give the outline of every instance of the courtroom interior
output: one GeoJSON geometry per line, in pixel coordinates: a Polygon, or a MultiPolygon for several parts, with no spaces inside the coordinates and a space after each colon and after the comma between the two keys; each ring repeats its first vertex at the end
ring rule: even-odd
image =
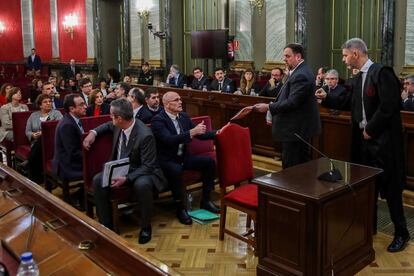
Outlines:
{"type": "Polygon", "coordinates": [[[52,0],[0,0],[0,184],[0,275],[408,275],[414,275],[414,0],[52,0]]]}

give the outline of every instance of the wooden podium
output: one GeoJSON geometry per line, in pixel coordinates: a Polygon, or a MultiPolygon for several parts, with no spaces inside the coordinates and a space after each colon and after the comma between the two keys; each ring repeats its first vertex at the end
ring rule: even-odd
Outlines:
{"type": "Polygon", "coordinates": [[[331,169],[331,162],[325,158],[315,160],[281,171],[256,178],[253,182],[259,185],[259,200],[257,233],[259,262],[257,268],[257,275],[333,275],[353,275],[374,260],[375,256],[372,237],[375,200],[375,180],[383,170],[334,160],[335,167],[341,171],[343,180],[334,183],[318,180],[320,174],[331,169]]]}

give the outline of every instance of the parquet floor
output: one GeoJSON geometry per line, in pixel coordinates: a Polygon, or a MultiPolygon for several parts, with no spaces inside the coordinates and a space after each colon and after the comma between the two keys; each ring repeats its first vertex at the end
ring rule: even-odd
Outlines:
{"type": "MultiPolygon", "coordinates": [[[[175,217],[172,202],[156,203],[156,209],[153,221],[153,239],[147,244],[140,246],[137,242],[138,230],[136,226],[138,222],[136,217],[132,216],[124,217],[121,229],[121,234],[130,244],[134,248],[143,250],[177,270],[185,275],[256,275],[257,256],[255,257],[252,250],[244,243],[225,235],[225,241],[218,241],[219,221],[206,225],[202,225],[195,223],[191,226],[181,225],[175,217]]],[[[390,275],[414,275],[414,245],[413,241],[403,252],[391,254],[386,252],[385,248],[391,241],[391,236],[379,232],[374,238],[374,246],[376,253],[376,259],[372,264],[357,274],[358,276],[379,275],[383,276],[390,275]]],[[[229,209],[227,224],[234,229],[243,232],[246,219],[245,215],[235,210],[229,209]]],[[[196,192],[194,203],[198,202],[196,192]]]]}

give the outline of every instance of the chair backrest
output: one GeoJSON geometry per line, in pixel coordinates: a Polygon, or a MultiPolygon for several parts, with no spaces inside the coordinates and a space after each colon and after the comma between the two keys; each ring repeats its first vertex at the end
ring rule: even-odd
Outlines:
{"type": "MultiPolygon", "coordinates": [[[[212,140],[200,140],[196,138],[191,141],[191,142],[188,147],[188,148],[190,155],[197,155],[201,153],[210,152],[214,151],[214,141],[212,140]]],[[[195,123],[193,124],[198,124],[204,121],[206,128],[207,132],[212,130],[212,125],[211,118],[208,116],[200,116],[198,117],[194,117],[190,119],[195,123]]]]}
{"type": "Polygon", "coordinates": [[[85,117],[81,118],[82,126],[85,132],[87,132],[97,127],[98,126],[111,120],[110,115],[100,115],[102,116],[90,117],[85,117]]]}
{"type": "Polygon", "coordinates": [[[230,123],[221,129],[220,133],[216,134],[216,150],[219,175],[220,185],[221,187],[225,187],[237,184],[245,180],[249,180],[253,178],[253,168],[250,132],[248,128],[244,128],[236,124],[230,123]]]}
{"type": "Polygon", "coordinates": [[[53,159],[55,146],[55,134],[57,125],[59,121],[57,120],[53,120],[55,121],[46,121],[41,123],[42,137],[41,141],[42,143],[43,164],[43,168],[45,172],[46,170],[46,165],[48,161],[53,159]]]}
{"type": "MultiPolygon", "coordinates": [[[[101,135],[97,137],[94,142],[88,151],[83,148],[83,178],[86,191],[91,190],[93,177],[98,173],[102,171],[104,163],[105,163],[111,159],[111,153],[113,137],[113,133],[106,133],[108,134],[101,135]]],[[[88,133],[83,133],[82,140],[85,138],[88,133]]]]}
{"type": "Polygon", "coordinates": [[[16,149],[18,146],[25,145],[30,145],[30,141],[27,138],[25,134],[25,130],[27,122],[28,119],[33,111],[24,111],[22,112],[13,112],[12,115],[13,134],[14,138],[14,142],[16,149]]]}

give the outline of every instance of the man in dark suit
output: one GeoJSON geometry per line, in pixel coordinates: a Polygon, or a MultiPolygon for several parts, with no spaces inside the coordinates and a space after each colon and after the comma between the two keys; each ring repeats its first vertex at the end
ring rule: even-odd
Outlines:
{"type": "MultiPolygon", "coordinates": [[[[54,85],[53,84],[49,82],[45,82],[42,86],[42,94],[49,95],[47,96],[51,97],[52,103],[52,107],[53,109],[62,108],[63,106],[63,105],[62,101],[55,97],[54,85]]],[[[38,106],[37,108],[39,108],[38,106]]]]}
{"type": "Polygon", "coordinates": [[[210,89],[210,90],[214,91],[218,91],[228,93],[233,93],[235,90],[235,86],[233,81],[225,76],[224,69],[222,68],[216,68],[215,71],[214,76],[215,74],[215,79],[211,82],[210,89]]]}
{"type": "Polygon", "coordinates": [[[146,108],[145,107],[145,98],[144,93],[145,93],[142,89],[135,87],[128,92],[128,96],[127,98],[131,103],[133,108],[134,118],[137,119],[141,120],[144,124],[149,124],[151,121],[152,117],[153,117],[151,112],[146,108]]]}
{"type": "MultiPolygon", "coordinates": [[[[337,97],[317,89],[316,96],[322,100],[322,105],[332,108],[344,110],[351,110],[352,124],[352,162],[381,168],[385,171],[377,183],[377,192],[386,199],[395,231],[393,240],[386,250],[390,252],[397,252],[403,250],[410,238],[404,214],[402,199],[402,192],[406,180],[402,133],[402,126],[400,112],[400,84],[392,68],[378,63],[374,63],[369,59],[365,42],[359,38],[353,38],[344,43],[342,50],[343,61],[349,69],[359,69],[360,71],[353,82],[349,93],[342,97],[337,97]]],[[[376,229],[376,218],[373,223],[376,229]]]]}
{"type": "Polygon", "coordinates": [[[288,44],[284,49],[284,60],[289,71],[289,74],[274,103],[268,104],[256,104],[254,108],[261,112],[270,111],[272,118],[272,133],[275,140],[282,142],[282,161],[283,169],[306,162],[310,160],[310,151],[308,146],[297,138],[295,134],[299,135],[304,139],[309,142],[312,137],[320,133],[321,126],[318,107],[316,99],[314,95],[315,87],[314,77],[310,69],[304,62],[304,48],[299,44],[288,44]]]}
{"type": "Polygon", "coordinates": [[[40,76],[41,65],[41,61],[40,56],[36,54],[36,50],[37,49],[33,48],[31,50],[31,55],[28,56],[27,61],[27,70],[28,70],[27,74],[29,75],[36,76],[40,76]]]}
{"type": "Polygon", "coordinates": [[[99,221],[108,228],[113,228],[111,203],[110,200],[111,190],[120,186],[127,185],[133,189],[140,205],[140,222],[141,230],[139,234],[139,243],[143,244],[151,241],[151,215],[153,207],[153,193],[165,191],[168,187],[167,182],[157,162],[156,155],[156,145],[154,137],[150,129],[140,121],[134,119],[132,105],[127,99],[121,98],[111,102],[110,114],[113,122],[108,122],[92,130],[85,139],[83,143],[87,150],[97,137],[108,132],[113,133],[112,160],[125,158],[129,158],[130,166],[128,174],[113,179],[109,187],[102,187],[102,173],[97,174],[94,178],[94,197],[99,221]]]}
{"type": "Polygon", "coordinates": [[[145,90],[145,99],[146,105],[145,107],[151,112],[152,116],[153,117],[158,114],[164,109],[162,108],[164,107],[160,106],[160,102],[158,90],[154,87],[150,87],[145,90]]]}
{"type": "Polygon", "coordinates": [[[403,86],[404,90],[401,94],[402,102],[402,110],[407,111],[414,111],[414,75],[410,75],[404,78],[403,86]]]}
{"type": "Polygon", "coordinates": [[[326,85],[323,86],[322,89],[333,96],[334,97],[342,97],[344,93],[347,93],[345,87],[341,86],[343,85],[338,84],[339,79],[339,75],[337,71],[335,69],[331,69],[326,72],[324,80],[325,80],[326,85]]]}
{"type": "Polygon", "coordinates": [[[208,77],[203,75],[203,72],[201,68],[199,67],[197,67],[193,69],[193,72],[194,78],[191,84],[191,88],[197,90],[204,90],[206,91],[210,89],[210,81],[208,77]]]}
{"type": "Polygon", "coordinates": [[[152,119],[151,126],[157,142],[157,152],[161,167],[169,182],[176,204],[177,210],[177,217],[182,224],[191,224],[192,220],[188,214],[184,202],[184,193],[182,185],[182,174],[184,170],[195,170],[200,171],[202,175],[203,191],[200,207],[215,213],[219,212],[219,208],[210,200],[210,192],[214,189],[215,167],[215,162],[212,158],[203,156],[191,156],[187,150],[187,146],[193,138],[204,139],[213,139],[216,132],[206,132],[206,126],[203,122],[195,126],[188,115],[182,111],[182,102],[180,96],[174,92],[168,92],[163,95],[163,100],[164,110],[162,111],[152,119]]]}
{"type": "Polygon", "coordinates": [[[87,106],[88,106],[93,103],[91,103],[89,102],[89,98],[91,91],[92,93],[92,87],[93,89],[92,83],[89,78],[85,78],[81,79],[79,84],[80,86],[81,91],[80,95],[84,101],[86,105],[87,106]]]}
{"type": "Polygon", "coordinates": [[[78,66],[76,66],[75,61],[74,59],[71,59],[68,66],[65,68],[64,73],[64,77],[67,79],[75,78],[76,74],[81,72],[78,66]]]}
{"type": "Polygon", "coordinates": [[[282,86],[282,81],[284,74],[282,69],[278,67],[271,70],[271,77],[262,90],[260,91],[259,96],[269,97],[276,98],[282,86]]]}
{"type": "Polygon", "coordinates": [[[70,180],[77,180],[82,179],[83,173],[83,164],[82,153],[81,136],[84,131],[81,124],[80,119],[86,112],[86,106],[82,98],[77,94],[69,94],[65,96],[64,103],[65,114],[58,124],[56,129],[55,140],[55,145],[54,156],[52,162],[53,172],[63,179],[70,180]]]}
{"type": "Polygon", "coordinates": [[[171,64],[169,75],[167,76],[166,83],[173,87],[183,88],[183,86],[187,84],[187,80],[185,75],[180,72],[178,65],[173,64],[172,66],[171,64]]]}

